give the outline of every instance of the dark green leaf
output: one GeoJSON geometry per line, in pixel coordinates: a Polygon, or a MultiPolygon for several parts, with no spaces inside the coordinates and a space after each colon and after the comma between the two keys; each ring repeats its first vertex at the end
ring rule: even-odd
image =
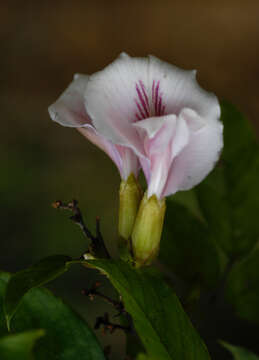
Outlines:
{"type": "Polygon", "coordinates": [[[249,320],[255,322],[259,322],[259,278],[258,274],[259,254],[259,249],[257,248],[250,254],[245,258],[235,264],[232,269],[228,277],[226,288],[226,295],[229,302],[233,305],[235,310],[241,317],[249,320]]]}
{"type": "MultiPolygon", "coordinates": [[[[102,350],[95,336],[83,319],[71,310],[72,309],[45,289],[34,288],[24,296],[16,313],[13,318],[11,329],[15,332],[22,332],[36,328],[45,330],[45,336],[37,342],[34,351],[36,360],[54,360],[58,359],[67,360],[77,359],[92,360],[105,360],[102,350]]],[[[0,274],[0,306],[4,295],[5,285],[7,282],[7,274],[0,274]]],[[[7,329],[3,327],[3,320],[0,323],[0,331],[2,334],[7,329]]],[[[0,310],[0,317],[2,315],[0,310]]]]}
{"type": "Polygon", "coordinates": [[[259,357],[247,350],[241,347],[235,346],[222,341],[220,343],[228,350],[231,352],[234,358],[234,360],[259,360],[259,357]]]}
{"type": "MultiPolygon", "coordinates": [[[[152,360],[152,358],[145,354],[144,353],[140,353],[139,355],[138,353],[137,360],[152,360]]],[[[153,360],[155,360],[154,358],[153,360]]]]}
{"type": "Polygon", "coordinates": [[[214,236],[215,240],[230,257],[234,257],[247,254],[253,247],[257,240],[259,235],[259,228],[257,219],[259,211],[259,194],[258,190],[259,168],[259,148],[254,134],[249,123],[242,114],[237,111],[234,106],[226,103],[221,103],[222,115],[222,120],[224,124],[224,148],[221,160],[220,168],[213,171],[206,180],[197,187],[197,193],[200,205],[204,215],[214,236]]]}
{"type": "Polygon", "coordinates": [[[67,269],[66,263],[72,259],[68,256],[58,255],[44,259],[38,263],[27,269],[21,271],[11,276],[10,280],[7,285],[6,294],[4,301],[4,306],[7,322],[8,328],[10,325],[10,321],[15,313],[22,298],[29,290],[35,287],[40,286],[50,281],[64,273],[67,269]]]}
{"type": "Polygon", "coordinates": [[[0,360],[29,360],[34,359],[32,352],[35,343],[38,339],[44,335],[44,330],[34,330],[16,334],[8,335],[4,337],[0,338],[0,360]]]}
{"type": "Polygon", "coordinates": [[[185,207],[171,200],[167,201],[167,208],[165,220],[165,224],[161,243],[160,254],[160,260],[171,268],[180,277],[193,283],[198,283],[201,285],[211,286],[215,284],[221,274],[225,259],[215,244],[211,241],[209,232],[206,224],[185,207]]]}
{"type": "Polygon", "coordinates": [[[221,102],[221,119],[224,125],[224,148],[223,152],[224,160],[228,162],[237,162],[237,154],[241,155],[243,151],[252,145],[256,143],[256,137],[254,132],[250,123],[242,113],[233,105],[225,101],[221,102]]]}
{"type": "Polygon", "coordinates": [[[227,197],[227,192],[225,184],[223,169],[219,168],[216,168],[196,189],[197,196],[201,207],[202,213],[207,221],[209,227],[208,228],[210,234],[210,238],[227,254],[231,253],[233,249],[231,215],[231,207],[227,197]]]}
{"type": "Polygon", "coordinates": [[[6,322],[6,320],[3,309],[3,299],[6,289],[7,283],[10,277],[10,274],[4,272],[0,272],[0,336],[4,335],[8,332],[6,322]]]}
{"type": "Polygon", "coordinates": [[[121,261],[97,260],[87,261],[91,266],[95,267],[108,276],[111,282],[121,295],[125,305],[126,310],[132,315],[135,327],[146,349],[148,356],[153,359],[166,360],[206,360],[210,359],[207,349],[185,313],[178,299],[170,287],[168,287],[161,277],[149,271],[140,269],[136,270],[126,263],[121,261]]]}

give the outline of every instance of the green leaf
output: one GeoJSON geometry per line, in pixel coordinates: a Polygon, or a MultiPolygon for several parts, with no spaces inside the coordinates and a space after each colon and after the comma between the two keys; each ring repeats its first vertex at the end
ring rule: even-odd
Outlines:
{"type": "Polygon", "coordinates": [[[153,359],[168,360],[206,360],[210,359],[207,349],[185,313],[178,299],[170,287],[158,276],[153,272],[143,269],[135,269],[128,264],[122,261],[104,260],[92,260],[86,262],[98,269],[108,277],[113,285],[122,296],[126,310],[131,314],[137,331],[149,356],[153,359]]]}
{"type": "Polygon", "coordinates": [[[237,162],[237,154],[241,155],[244,150],[252,145],[256,144],[256,136],[254,132],[250,122],[246,118],[235,106],[228,102],[224,101],[221,104],[221,119],[224,125],[224,147],[223,154],[225,161],[229,162],[237,162]]]}
{"type": "Polygon", "coordinates": [[[247,319],[253,322],[259,322],[259,279],[258,274],[259,254],[259,250],[257,246],[254,251],[250,253],[247,257],[236,263],[233,267],[228,277],[226,285],[226,296],[229,302],[233,305],[236,312],[241,318],[247,319]]]}
{"type": "Polygon", "coordinates": [[[167,265],[181,278],[190,282],[210,287],[214,285],[220,277],[224,263],[224,259],[216,245],[211,241],[208,227],[200,219],[184,206],[170,199],[167,203],[167,208],[165,220],[165,224],[160,249],[160,258],[161,262],[167,265]]]}
{"type": "Polygon", "coordinates": [[[221,105],[222,115],[221,117],[224,124],[224,147],[220,167],[212,172],[196,189],[200,206],[214,236],[215,240],[230,257],[242,256],[248,253],[254,246],[259,236],[259,228],[257,219],[259,211],[259,194],[258,190],[259,168],[259,148],[254,134],[249,123],[241,113],[236,110],[234,106],[224,102],[221,105]]]}
{"type": "Polygon", "coordinates": [[[216,244],[227,254],[231,253],[233,249],[231,215],[231,207],[227,197],[227,192],[225,184],[223,169],[217,168],[195,189],[202,213],[208,224],[209,233],[212,240],[216,244]]]}
{"type": "Polygon", "coordinates": [[[231,352],[234,358],[234,360],[259,360],[259,357],[247,350],[241,347],[235,346],[222,341],[220,341],[221,345],[231,352]]]}
{"type": "Polygon", "coordinates": [[[29,331],[17,334],[8,335],[4,337],[0,338],[0,360],[29,360],[34,359],[32,352],[35,343],[38,339],[44,335],[44,330],[32,330],[34,331],[29,331]]]}
{"type": "MultiPolygon", "coordinates": [[[[95,336],[83,319],[79,316],[68,306],[64,304],[62,300],[55,297],[47,290],[42,288],[34,288],[29,291],[22,299],[18,309],[13,318],[11,329],[15,332],[23,332],[32,329],[44,329],[46,335],[36,343],[34,354],[36,360],[54,360],[58,359],[67,360],[75,359],[98,360],[105,360],[102,350],[95,336]]],[[[7,282],[7,274],[0,273],[0,307],[3,300],[4,293],[7,282]]],[[[6,332],[6,328],[0,317],[0,333],[6,332]]]]}
{"type": "Polygon", "coordinates": [[[21,271],[11,276],[10,281],[8,282],[5,299],[4,300],[4,306],[7,322],[8,329],[10,326],[10,321],[16,311],[23,296],[31,289],[42,285],[54,279],[64,273],[67,269],[66,263],[72,259],[69,256],[57,255],[56,256],[52,256],[42,260],[36,264],[29,268],[21,271]]]}
{"type": "Polygon", "coordinates": [[[143,353],[140,353],[139,355],[138,353],[137,360],[152,360],[151,357],[150,357],[147,355],[143,353]]]}
{"type": "Polygon", "coordinates": [[[10,278],[10,274],[5,272],[0,272],[0,336],[2,336],[8,333],[5,315],[3,309],[3,301],[4,295],[6,291],[7,283],[8,282],[10,278]]]}

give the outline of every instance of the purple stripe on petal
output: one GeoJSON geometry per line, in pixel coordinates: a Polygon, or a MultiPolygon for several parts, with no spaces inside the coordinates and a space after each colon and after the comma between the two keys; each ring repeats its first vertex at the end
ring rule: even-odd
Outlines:
{"type": "Polygon", "coordinates": [[[144,94],[145,101],[148,111],[148,116],[150,116],[149,105],[149,101],[147,93],[144,85],[142,81],[140,80],[139,82],[142,90],[143,96],[144,94]]]}
{"type": "Polygon", "coordinates": [[[136,119],[140,121],[141,120],[142,120],[139,114],[137,113],[135,113],[135,115],[136,119]]]}
{"type": "Polygon", "coordinates": [[[136,84],[136,90],[140,101],[140,105],[141,104],[144,111],[146,115],[145,117],[149,117],[149,112],[147,106],[147,104],[146,104],[142,94],[141,92],[138,84],[136,84]]]}
{"type": "Polygon", "coordinates": [[[162,102],[162,98],[163,97],[159,96],[158,109],[158,114],[156,115],[160,115],[159,116],[163,114],[161,114],[162,102]]]}
{"type": "Polygon", "coordinates": [[[152,108],[150,107],[148,94],[145,86],[142,80],[140,80],[136,83],[135,87],[138,97],[139,98],[135,98],[135,102],[137,106],[138,110],[138,111],[135,115],[136,120],[141,120],[147,118],[151,116],[159,116],[164,115],[165,111],[165,106],[163,103],[163,98],[160,86],[160,81],[158,80],[153,80],[152,83],[152,108]]]}
{"type": "Polygon", "coordinates": [[[157,81],[157,84],[155,90],[155,115],[158,115],[158,103],[159,91],[160,81],[157,81]]]}
{"type": "Polygon", "coordinates": [[[141,116],[141,119],[145,119],[146,117],[141,106],[135,98],[135,102],[136,104],[138,109],[141,116]]]}

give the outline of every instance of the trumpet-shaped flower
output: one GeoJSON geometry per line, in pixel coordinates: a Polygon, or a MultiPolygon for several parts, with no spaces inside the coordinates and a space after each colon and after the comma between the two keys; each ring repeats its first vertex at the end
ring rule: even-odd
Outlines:
{"type": "Polygon", "coordinates": [[[91,141],[107,153],[116,164],[123,179],[120,190],[120,203],[119,228],[120,235],[129,243],[130,235],[132,239],[132,248],[137,265],[149,264],[158,253],[165,211],[165,197],[181,190],[188,190],[203,180],[206,175],[212,170],[219,157],[223,144],[223,127],[220,121],[220,107],[216,96],[202,89],[196,81],[196,72],[183,70],[162,61],[152,56],[145,58],[132,58],[123,53],[111,64],[101,71],[89,76],[77,75],[68,88],[49,109],[52,119],[63,125],[75,127],[91,141]],[[141,193],[133,175],[137,175],[140,162],[149,187],[139,206],[141,193]]]}
{"type": "Polygon", "coordinates": [[[223,145],[222,136],[222,125],[219,120],[220,114],[220,107],[216,96],[202,89],[198,84],[195,77],[196,72],[183,70],[162,61],[152,56],[145,58],[132,58],[123,53],[112,63],[103,70],[92,75],[85,90],[85,102],[86,110],[98,132],[115,144],[126,146],[134,151],[138,156],[148,183],[148,197],[155,195],[159,199],[178,191],[190,189],[201,181],[211,171],[219,157],[223,145]]]}
{"type": "Polygon", "coordinates": [[[222,134],[223,127],[219,120],[220,114],[220,107],[216,96],[203,90],[196,81],[196,72],[183,70],[163,62],[152,56],[145,58],[132,58],[123,53],[118,59],[101,71],[91,76],[85,91],[85,103],[87,112],[90,116],[96,129],[106,138],[117,144],[131,148],[138,156],[148,184],[148,189],[141,202],[132,233],[132,248],[137,266],[151,263],[158,253],[165,212],[165,196],[173,194],[180,190],[188,190],[200,182],[211,171],[219,157],[223,145],[222,134]]]}
{"type": "Polygon", "coordinates": [[[56,102],[49,107],[49,113],[52,120],[64,126],[77,128],[77,130],[81,133],[90,141],[105,152],[113,161],[117,167],[123,180],[127,180],[127,179],[131,173],[137,176],[139,168],[139,163],[137,157],[129,147],[122,145],[113,143],[98,131],[93,124],[85,107],[85,91],[89,80],[89,76],[85,75],[76,74],[73,81],[61,95],[56,102]]]}

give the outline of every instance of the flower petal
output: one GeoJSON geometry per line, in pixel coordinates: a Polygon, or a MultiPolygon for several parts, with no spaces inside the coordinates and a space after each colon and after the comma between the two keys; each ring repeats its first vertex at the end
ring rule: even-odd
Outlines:
{"type": "Polygon", "coordinates": [[[122,163],[120,171],[121,177],[122,179],[127,180],[127,179],[130,175],[132,172],[135,176],[135,178],[137,178],[140,168],[140,164],[138,158],[134,152],[133,151],[133,150],[125,146],[118,145],[114,145],[114,146],[120,155],[121,159],[121,163],[122,163]]]}
{"type": "Polygon", "coordinates": [[[167,147],[169,143],[172,139],[177,120],[175,114],[170,115],[157,117],[152,117],[144,119],[132,125],[137,128],[142,140],[144,144],[145,154],[148,158],[154,153],[160,153],[167,147]]]}
{"type": "Polygon", "coordinates": [[[206,91],[201,88],[196,80],[196,70],[184,70],[161,60],[153,56],[150,56],[150,68],[149,73],[153,80],[159,81],[159,88],[165,107],[165,113],[167,114],[172,113],[178,115],[183,108],[189,108],[194,110],[202,117],[208,120],[213,119],[218,119],[220,115],[220,109],[217,98],[214,94],[206,91]]]}
{"type": "Polygon", "coordinates": [[[144,154],[143,147],[136,129],[130,125],[138,120],[136,116],[138,109],[135,100],[137,96],[136,88],[136,84],[140,79],[146,84],[148,77],[148,59],[131,58],[125,54],[123,54],[103,70],[92,75],[86,89],[85,96],[85,102],[87,111],[91,118],[96,129],[107,137],[113,142],[117,144],[126,145],[131,147],[139,154],[144,154]]]}
{"type": "Polygon", "coordinates": [[[96,129],[91,125],[86,125],[83,127],[77,128],[77,130],[95,145],[104,151],[113,161],[116,165],[120,173],[122,179],[126,180],[131,173],[132,173],[137,177],[139,170],[139,162],[137,157],[132,150],[124,146],[116,145],[105,139],[102,135],[97,133],[96,129]]]}
{"type": "Polygon", "coordinates": [[[87,115],[84,103],[84,95],[85,89],[89,79],[89,76],[85,75],[76,74],[73,80],[68,87],[54,103],[48,108],[51,119],[55,121],[64,126],[73,127],[80,127],[86,124],[90,124],[91,122],[89,116],[87,115]]]}
{"type": "Polygon", "coordinates": [[[143,120],[135,124],[134,125],[142,135],[143,141],[145,146],[146,156],[149,160],[148,164],[145,158],[139,158],[144,171],[148,184],[148,196],[150,197],[154,194],[160,199],[166,183],[173,159],[181,152],[188,143],[189,139],[189,129],[184,119],[180,118],[179,119],[174,115],[166,115],[168,116],[155,117],[143,120]]]}
{"type": "MultiPolygon", "coordinates": [[[[160,166],[164,160],[166,165],[166,159],[161,155],[168,146],[168,142],[171,140],[176,122],[176,118],[175,115],[170,115],[165,117],[154,117],[139,121],[133,125],[138,131],[141,137],[142,141],[144,145],[145,153],[145,157],[140,157],[140,162],[148,184],[150,184],[151,178],[151,174],[153,174],[152,179],[154,178],[153,169],[155,167],[156,159],[160,157],[160,166]],[[164,131],[165,128],[170,131],[164,131]]],[[[156,171],[162,174],[163,170],[161,168],[161,171],[158,170],[156,171]]],[[[160,178],[160,175],[158,174],[157,178],[160,178]]]]}
{"type": "Polygon", "coordinates": [[[212,121],[208,121],[206,125],[199,130],[191,132],[189,142],[179,155],[173,160],[166,185],[164,189],[163,196],[167,196],[181,190],[188,190],[202,181],[214,167],[219,158],[223,145],[223,126],[219,120],[212,121]]]}
{"type": "Polygon", "coordinates": [[[89,76],[85,75],[80,75],[76,74],[72,82],[68,87],[61,95],[56,102],[49,107],[49,113],[52,119],[53,120],[64,126],[74,127],[90,141],[106,153],[113,161],[116,165],[122,178],[125,179],[133,172],[136,177],[139,170],[139,163],[137,158],[131,149],[113,144],[102,135],[98,133],[92,124],[91,120],[86,111],[84,101],[84,95],[87,84],[89,80],[89,76]]]}
{"type": "Polygon", "coordinates": [[[179,116],[185,120],[188,127],[192,132],[198,131],[199,130],[206,125],[206,121],[201,117],[193,110],[189,108],[183,108],[181,111],[179,116]]]}

